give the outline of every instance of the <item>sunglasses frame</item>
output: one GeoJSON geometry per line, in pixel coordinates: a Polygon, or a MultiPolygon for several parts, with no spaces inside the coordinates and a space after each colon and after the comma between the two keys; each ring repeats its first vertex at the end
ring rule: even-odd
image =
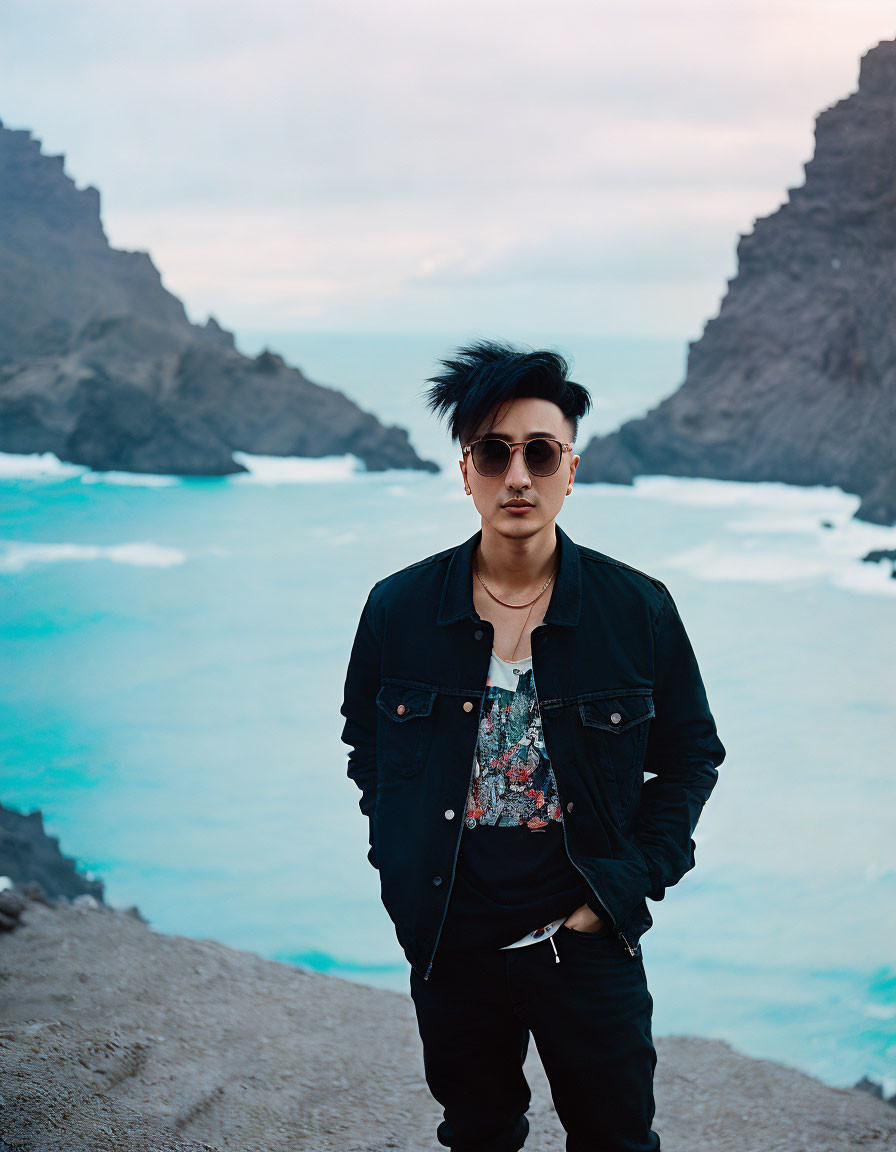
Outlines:
{"type": "Polygon", "coordinates": [[[545,478],[555,475],[559,470],[564,451],[572,451],[575,442],[564,443],[553,437],[541,436],[535,436],[521,442],[511,443],[496,436],[485,436],[473,441],[463,447],[463,456],[470,454],[470,458],[477,473],[488,478],[496,478],[504,475],[512,462],[513,452],[519,448],[523,453],[524,464],[530,473],[541,478],[545,478]],[[484,441],[492,441],[506,445],[510,449],[507,463],[501,472],[490,474],[480,472],[473,457],[472,450],[475,445],[484,441]],[[556,468],[551,473],[539,473],[532,471],[531,466],[525,461],[525,449],[528,444],[537,440],[544,440],[559,444],[561,449],[556,468]]]}

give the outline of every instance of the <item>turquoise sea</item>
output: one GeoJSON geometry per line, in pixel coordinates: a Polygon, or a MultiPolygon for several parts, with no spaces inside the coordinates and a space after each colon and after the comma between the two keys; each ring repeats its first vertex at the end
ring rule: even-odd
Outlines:
{"type": "MultiPolygon", "coordinates": [[[[9,806],[43,809],[47,828],[80,863],[105,879],[110,904],[137,904],[158,930],[214,939],[355,980],[406,991],[408,970],[380,901],[356,789],[346,778],[339,709],[349,648],[367,590],[382,575],[469,537],[480,525],[460,483],[456,451],[420,401],[420,384],[453,337],[349,336],[255,333],[240,338],[245,351],[273,346],[317,381],[340,388],[388,422],[406,425],[420,454],[443,464],[442,473],[365,473],[351,456],[313,461],[238,457],[252,468],[248,476],[200,480],[91,473],[47,457],[0,457],[0,710],[0,800],[9,806]]],[[[655,925],[642,941],[658,1034],[689,1033],[721,1038],[747,1053],[783,1061],[843,1087],[868,1074],[896,1091],[896,785],[894,781],[896,584],[887,567],[858,561],[870,547],[896,547],[896,532],[851,520],[859,500],[838,490],[645,477],[632,488],[577,484],[559,519],[572,538],[648,571],[670,585],[696,650],[727,757],[697,832],[697,868],[652,909],[655,925]]],[[[561,340],[598,402],[579,439],[650,407],[681,381],[685,351],[675,343],[577,338],[561,340]]]]}

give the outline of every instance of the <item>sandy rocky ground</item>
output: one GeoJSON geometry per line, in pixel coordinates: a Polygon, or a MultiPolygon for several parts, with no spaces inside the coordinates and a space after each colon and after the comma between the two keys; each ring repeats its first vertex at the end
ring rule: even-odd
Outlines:
{"type": "MultiPolygon", "coordinates": [[[[0,1152],[166,1152],[207,1149],[247,1152],[439,1152],[435,1131],[441,1113],[426,1089],[411,997],[297,969],[214,943],[158,933],[135,915],[113,910],[84,894],[73,901],[27,900],[15,930],[0,935],[0,1152]]],[[[866,1092],[833,1088],[780,1064],[747,1058],[721,1042],[674,1035],[658,1039],[657,1126],[664,1152],[840,1152],[896,1148],[896,1109],[866,1092]]],[[[533,1091],[527,1152],[561,1152],[565,1142],[533,1044],[526,1067],[533,1091]]]]}

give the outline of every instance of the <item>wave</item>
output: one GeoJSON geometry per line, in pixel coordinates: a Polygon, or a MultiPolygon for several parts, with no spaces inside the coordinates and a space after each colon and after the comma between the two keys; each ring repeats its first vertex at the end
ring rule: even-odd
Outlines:
{"type": "Polygon", "coordinates": [[[350,453],[340,456],[330,456],[317,458],[252,455],[235,450],[232,454],[234,460],[248,469],[248,473],[241,473],[229,478],[236,483],[256,483],[273,484],[341,480],[351,479],[360,474],[368,474],[359,458],[350,453]]]}
{"type": "Polygon", "coordinates": [[[96,484],[113,484],[130,486],[153,487],[173,486],[181,483],[181,478],[174,475],[143,473],[133,473],[113,470],[106,472],[87,471],[81,478],[81,483],[96,484]]]}
{"type": "Polygon", "coordinates": [[[803,487],[779,482],[740,481],[655,475],[637,476],[634,481],[634,494],[643,497],[693,505],[721,506],[765,505],[771,510],[790,510],[813,511],[820,515],[837,514],[841,517],[853,515],[860,503],[859,497],[836,487],[820,486],[803,487]]]}
{"type": "Polygon", "coordinates": [[[29,542],[10,540],[0,540],[0,573],[17,573],[34,565],[74,561],[108,560],[112,562],[136,566],[162,568],[181,564],[186,560],[186,554],[178,549],[150,542],[134,542],[112,545],[91,545],[67,543],[29,542]]]}
{"type": "Polygon", "coordinates": [[[67,479],[85,471],[83,466],[61,462],[56,455],[50,452],[30,454],[14,454],[0,452],[0,478],[14,479],[19,478],[52,478],[67,479]]]}
{"type": "Polygon", "coordinates": [[[757,583],[826,582],[850,591],[880,595],[896,595],[896,581],[891,577],[892,565],[887,559],[874,564],[861,559],[870,551],[896,548],[896,528],[852,519],[860,499],[835,488],[802,488],[776,483],[751,483],[660,477],[636,479],[637,494],[645,498],[718,508],[745,508],[745,515],[721,525],[712,539],[665,558],[665,565],[686,569],[702,580],[743,581],[757,583]]]}
{"type": "MultiPolygon", "coordinates": [[[[367,474],[362,461],[353,454],[315,458],[253,455],[237,451],[232,453],[233,459],[248,469],[248,473],[238,473],[224,478],[232,482],[241,483],[250,482],[272,484],[339,480],[367,474]]],[[[16,454],[0,452],[0,479],[26,479],[67,480],[79,476],[82,483],[153,487],[180,485],[188,478],[176,475],[133,472],[117,470],[99,471],[83,466],[60,461],[54,453],[16,454]]]]}
{"type": "Polygon", "coordinates": [[[864,562],[860,556],[847,557],[814,553],[802,555],[759,546],[739,548],[722,543],[709,542],[663,559],[663,565],[684,569],[700,579],[714,581],[739,581],[782,584],[790,582],[825,581],[849,591],[869,594],[896,596],[896,580],[891,576],[892,564],[886,560],[875,563],[864,562]]]}

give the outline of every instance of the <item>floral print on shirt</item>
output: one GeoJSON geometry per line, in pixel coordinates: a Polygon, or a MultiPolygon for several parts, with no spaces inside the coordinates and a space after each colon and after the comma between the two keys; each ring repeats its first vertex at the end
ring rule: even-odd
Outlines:
{"type": "Polygon", "coordinates": [[[530,657],[514,665],[505,663],[509,669],[520,668],[515,691],[501,686],[496,680],[507,680],[507,674],[496,663],[493,654],[482,707],[472,781],[467,800],[465,819],[467,828],[479,826],[527,826],[532,830],[544,829],[551,820],[560,821],[561,815],[555,779],[544,745],[541,720],[530,657]]]}

